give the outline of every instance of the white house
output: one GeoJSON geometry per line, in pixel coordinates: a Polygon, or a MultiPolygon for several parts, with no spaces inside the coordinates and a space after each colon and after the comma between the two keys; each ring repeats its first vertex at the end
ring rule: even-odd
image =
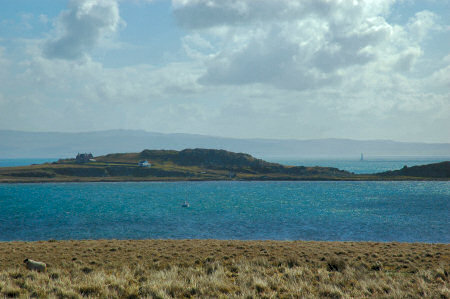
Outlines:
{"type": "Polygon", "coordinates": [[[138,166],[143,167],[151,167],[151,163],[150,163],[146,160],[141,160],[143,161],[139,161],[138,166]]]}

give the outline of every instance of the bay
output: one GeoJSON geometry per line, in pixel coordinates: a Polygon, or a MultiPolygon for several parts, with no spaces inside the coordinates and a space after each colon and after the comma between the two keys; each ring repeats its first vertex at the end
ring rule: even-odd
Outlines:
{"type": "Polygon", "coordinates": [[[450,182],[225,182],[188,182],[92,183],[0,184],[0,241],[64,239],[235,239],[245,240],[257,239],[290,240],[363,241],[382,241],[450,243],[450,182]],[[186,199],[190,204],[189,208],[180,207],[186,199]]]}
{"type": "Polygon", "coordinates": [[[301,166],[307,166],[311,167],[315,166],[328,167],[333,167],[355,173],[356,174],[370,174],[401,169],[404,166],[410,167],[418,165],[422,165],[441,162],[450,160],[450,157],[439,157],[435,156],[425,157],[391,157],[366,157],[362,162],[358,159],[330,158],[324,159],[326,158],[299,158],[295,159],[279,158],[267,158],[268,161],[279,163],[286,165],[301,166]]]}

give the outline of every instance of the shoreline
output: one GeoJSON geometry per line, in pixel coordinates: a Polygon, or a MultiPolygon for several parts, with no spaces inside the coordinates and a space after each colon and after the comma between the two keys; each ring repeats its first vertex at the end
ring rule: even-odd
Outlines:
{"type": "Polygon", "coordinates": [[[110,179],[80,180],[16,180],[0,179],[0,184],[34,184],[57,183],[118,183],[141,182],[446,182],[450,181],[450,178],[422,178],[418,177],[398,178],[381,178],[377,177],[372,179],[368,178],[316,178],[294,179],[266,179],[268,180],[257,179],[253,180],[249,179],[225,180],[211,179],[179,179],[175,178],[171,179],[151,179],[121,180],[110,179]]]}
{"type": "Polygon", "coordinates": [[[100,238],[98,239],[56,239],[34,240],[10,240],[4,241],[0,240],[0,244],[11,243],[23,244],[32,243],[53,243],[76,242],[84,243],[95,242],[169,242],[173,241],[178,242],[220,242],[265,243],[304,243],[333,244],[350,244],[350,243],[366,245],[375,244],[394,244],[417,245],[429,245],[450,246],[450,243],[432,242],[425,242],[415,241],[411,242],[403,241],[376,241],[372,240],[366,241],[360,241],[350,240],[344,241],[322,240],[288,240],[266,239],[210,239],[173,239],[169,238],[153,239],[148,238],[144,239],[114,239],[100,238]]]}

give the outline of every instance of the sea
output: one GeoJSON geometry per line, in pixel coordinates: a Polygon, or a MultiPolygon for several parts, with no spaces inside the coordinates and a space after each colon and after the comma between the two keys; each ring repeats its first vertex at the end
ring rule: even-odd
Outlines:
{"type": "Polygon", "coordinates": [[[410,167],[412,166],[428,164],[446,161],[450,161],[450,156],[440,156],[416,157],[412,156],[404,157],[397,157],[387,156],[385,157],[374,157],[366,158],[362,161],[358,158],[299,158],[293,158],[289,159],[285,158],[277,158],[267,157],[265,160],[286,165],[303,166],[310,166],[333,167],[355,173],[356,174],[369,174],[401,169],[402,167],[406,166],[410,167]]]}
{"type": "Polygon", "coordinates": [[[49,163],[57,161],[59,159],[53,158],[35,158],[15,159],[1,159],[0,157],[0,167],[11,167],[22,166],[26,166],[34,164],[38,164],[49,163]]]}
{"type": "MultiPolygon", "coordinates": [[[[225,239],[248,240],[291,240],[409,242],[450,243],[450,181],[366,182],[257,182],[215,181],[210,182],[136,182],[100,183],[0,184],[0,241],[18,241],[82,239],[225,239]],[[186,200],[190,207],[181,207],[186,200]]],[[[401,168],[404,164],[410,166],[441,161],[428,158],[398,159],[383,161],[309,160],[310,164],[297,160],[285,164],[331,166],[359,173],[370,173],[401,168]]],[[[25,163],[0,160],[0,166],[25,165],[42,162],[29,160],[25,163]]]]}

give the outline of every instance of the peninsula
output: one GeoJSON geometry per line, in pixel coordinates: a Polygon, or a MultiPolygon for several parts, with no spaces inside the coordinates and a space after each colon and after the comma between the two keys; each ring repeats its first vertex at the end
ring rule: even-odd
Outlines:
{"type": "Polygon", "coordinates": [[[319,167],[287,166],[258,159],[247,154],[211,149],[186,149],[181,151],[169,150],[144,150],[138,153],[118,153],[95,157],[89,154],[79,154],[75,159],[62,159],[53,163],[16,167],[0,167],[0,183],[62,182],[100,182],[129,181],[195,181],[218,180],[257,180],[261,181],[304,180],[450,180],[450,161],[426,165],[410,167],[405,167],[399,170],[381,173],[360,175],[330,167],[319,167]]]}

